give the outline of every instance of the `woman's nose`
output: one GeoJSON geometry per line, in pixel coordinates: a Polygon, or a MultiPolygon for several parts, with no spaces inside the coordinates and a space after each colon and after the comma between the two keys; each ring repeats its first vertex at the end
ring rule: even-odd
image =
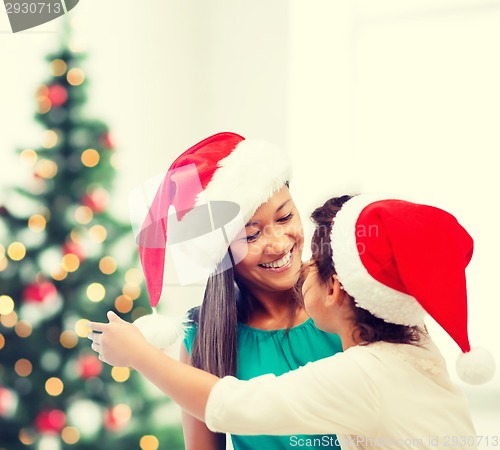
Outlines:
{"type": "Polygon", "coordinates": [[[269,237],[266,245],[264,251],[267,254],[276,254],[278,255],[287,251],[289,246],[289,238],[285,234],[281,233],[282,234],[275,234],[269,237]]]}

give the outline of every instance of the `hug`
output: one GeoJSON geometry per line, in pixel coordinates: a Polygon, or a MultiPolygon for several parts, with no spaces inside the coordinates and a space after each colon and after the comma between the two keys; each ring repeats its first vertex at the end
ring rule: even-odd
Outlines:
{"type": "MultiPolygon", "coordinates": [[[[233,133],[218,133],[193,146],[175,159],[158,191],[138,242],[152,307],[160,300],[165,255],[172,220],[166,220],[169,207],[174,206],[178,225],[195,223],[204,205],[219,202],[239,205],[239,219],[227,224],[212,211],[212,224],[219,224],[208,239],[190,239],[181,245],[185,262],[208,273],[204,297],[200,307],[191,310],[178,362],[144,339],[146,322],[139,328],[109,312],[109,323],[90,322],[92,347],[107,364],[135,368],[182,407],[186,449],[225,449],[225,433],[230,433],[234,449],[289,449],[293,439],[323,439],[332,448],[402,448],[408,440],[416,448],[446,447],[446,436],[476,436],[464,394],[450,379],[443,357],[427,332],[424,319],[428,313],[450,336],[462,351],[457,369],[462,379],[476,385],[492,378],[495,366],[486,350],[470,348],[467,330],[467,294],[465,270],[473,254],[473,240],[452,214],[435,207],[392,198],[376,198],[363,194],[332,197],[310,215],[316,227],[311,242],[312,260],[303,263],[301,256],[304,243],[302,223],[289,189],[291,174],[287,154],[271,144],[246,139],[233,133]]],[[[461,448],[477,448],[477,443],[467,440],[461,448]]]]}

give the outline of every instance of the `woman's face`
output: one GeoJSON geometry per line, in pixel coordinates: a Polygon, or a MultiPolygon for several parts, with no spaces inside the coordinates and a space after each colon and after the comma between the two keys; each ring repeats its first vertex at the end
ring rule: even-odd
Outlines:
{"type": "Polygon", "coordinates": [[[301,257],[303,246],[303,230],[301,221],[297,210],[290,195],[288,188],[285,186],[275,194],[265,204],[261,205],[245,227],[231,244],[231,249],[237,260],[238,256],[247,252],[243,258],[235,267],[236,274],[252,292],[263,291],[267,292],[288,290],[294,286],[299,278],[301,266],[301,257]]]}

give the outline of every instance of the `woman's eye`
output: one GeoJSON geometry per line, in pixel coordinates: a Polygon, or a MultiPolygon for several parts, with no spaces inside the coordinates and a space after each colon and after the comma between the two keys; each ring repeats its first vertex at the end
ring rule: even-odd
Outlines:
{"type": "Polygon", "coordinates": [[[252,242],[256,241],[260,234],[260,230],[259,232],[254,233],[256,234],[246,236],[246,241],[248,242],[252,242]]]}
{"type": "Polygon", "coordinates": [[[277,220],[280,223],[285,223],[292,219],[293,215],[294,216],[293,212],[290,212],[289,214],[277,220]]]}

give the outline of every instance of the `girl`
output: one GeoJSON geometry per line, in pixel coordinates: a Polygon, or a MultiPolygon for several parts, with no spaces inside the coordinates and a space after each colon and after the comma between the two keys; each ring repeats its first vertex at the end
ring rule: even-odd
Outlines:
{"type": "MultiPolygon", "coordinates": [[[[152,306],[156,306],[161,293],[165,244],[169,243],[179,278],[197,281],[197,276],[209,275],[202,306],[191,311],[192,322],[187,330],[181,352],[181,360],[220,377],[231,375],[244,380],[268,373],[279,375],[342,350],[339,336],[319,331],[304,310],[300,286],[301,280],[303,233],[300,217],[288,189],[290,166],[287,154],[277,147],[264,142],[245,139],[233,133],[220,133],[204,140],[187,150],[174,161],[158,191],[139,238],[140,252],[152,306]],[[164,220],[171,206],[175,206],[176,218],[164,220]],[[211,218],[204,220],[207,205],[211,218]],[[234,206],[240,211],[234,214],[234,206]]],[[[226,436],[209,432],[203,422],[186,413],[182,417],[186,450],[213,450],[225,448],[226,436]]],[[[279,450],[289,447],[288,437],[232,435],[234,450],[257,449],[279,450]]]]}
{"type": "MultiPolygon", "coordinates": [[[[457,343],[464,353],[457,367],[462,378],[473,383],[485,382],[493,376],[494,362],[486,361],[480,364],[471,351],[466,330],[466,304],[465,269],[472,255],[473,241],[452,215],[438,208],[397,200],[370,201],[361,196],[352,198],[346,196],[330,200],[312,214],[317,225],[312,242],[313,257],[303,289],[306,309],[321,330],[340,333],[344,352],[276,377],[270,374],[244,381],[228,376],[222,379],[187,366],[164,356],[148,344],[137,329],[110,312],[108,324],[89,324],[103,335],[91,334],[94,349],[110,364],[133,366],[192,414],[205,421],[211,430],[246,434],[263,433],[283,434],[336,432],[343,448],[411,448],[432,449],[452,446],[462,449],[477,449],[474,429],[463,394],[450,380],[442,357],[422,327],[423,314],[426,310],[457,343]]],[[[290,445],[322,445],[312,437],[301,441],[292,435],[290,445]]]]}

